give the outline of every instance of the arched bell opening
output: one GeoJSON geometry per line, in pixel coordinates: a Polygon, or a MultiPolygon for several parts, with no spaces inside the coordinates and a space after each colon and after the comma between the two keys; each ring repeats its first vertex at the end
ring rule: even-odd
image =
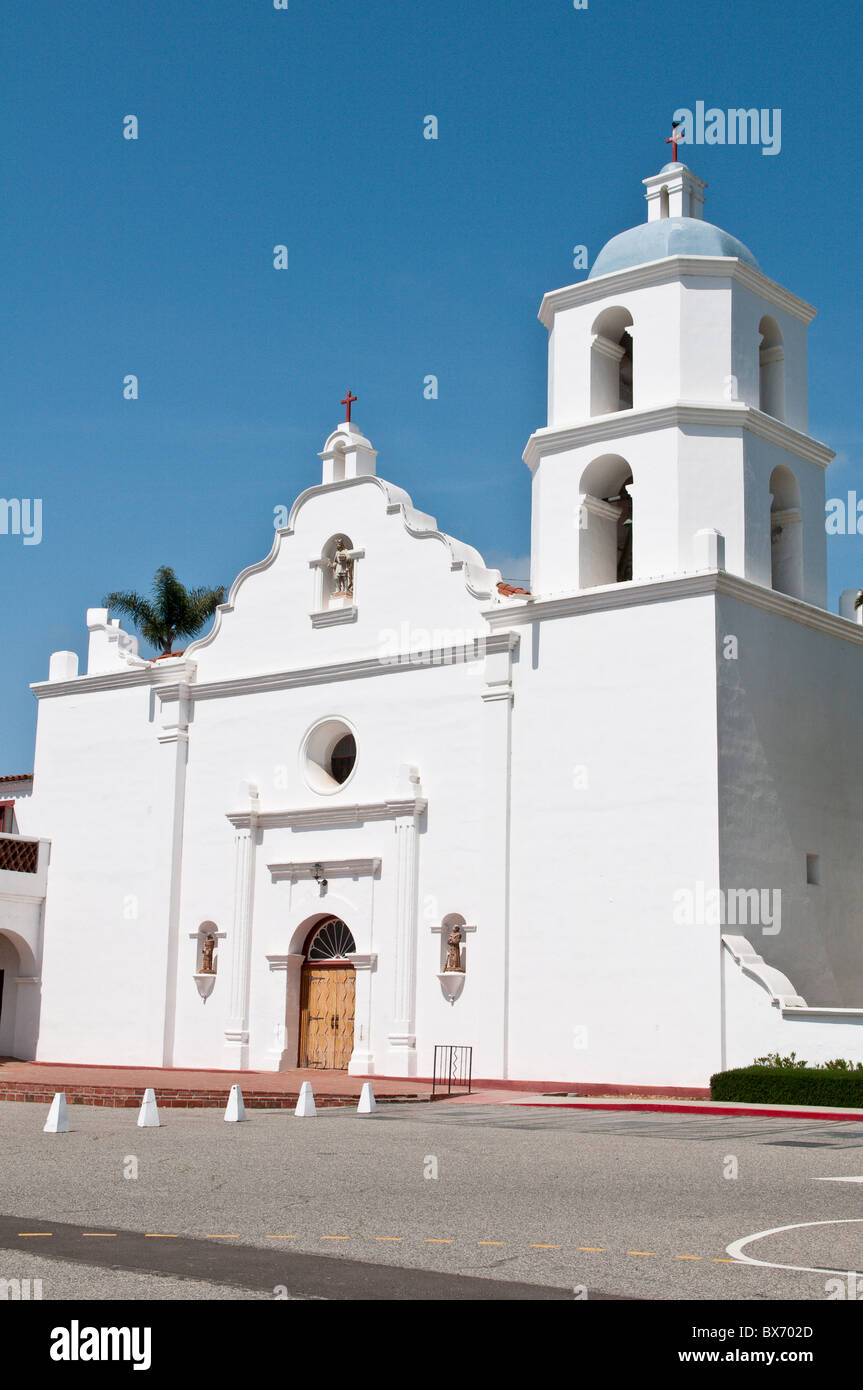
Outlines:
{"type": "Polygon", "coordinates": [[[591,416],[601,415],[633,408],[633,340],[631,332],[633,320],[628,310],[619,306],[606,309],[596,318],[592,330],[590,376],[591,398],[591,416]]]}
{"type": "Polygon", "coordinates": [[[803,529],[800,505],[800,489],[794,473],[787,466],[779,465],[773,470],[770,479],[771,506],[770,510],[771,570],[771,583],[774,590],[802,599],[804,590],[803,547],[803,529]]]}
{"type": "Polygon", "coordinates": [[[633,480],[630,464],[618,455],[605,455],[593,461],[584,471],[580,485],[579,540],[579,584],[582,589],[630,581],[633,577],[633,505],[630,489],[633,480]]]}
{"type": "Polygon", "coordinates": [[[780,420],[785,420],[785,368],[783,335],[775,319],[765,314],[758,325],[761,338],[759,349],[759,407],[762,412],[780,420]]]}

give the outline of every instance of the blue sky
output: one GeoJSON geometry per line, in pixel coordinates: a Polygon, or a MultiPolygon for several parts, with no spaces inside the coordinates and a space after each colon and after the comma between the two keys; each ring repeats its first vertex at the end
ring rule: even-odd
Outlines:
{"type": "MultiPolygon", "coordinates": [[[[43,540],[37,547],[0,533],[4,585],[0,616],[0,773],[30,770],[36,705],[27,684],[45,677],[51,650],[85,650],[84,612],[112,588],[148,589],[156,566],[168,562],[189,585],[226,583],[271,547],[273,510],[319,479],[318,449],[340,418],[346,386],[360,396],[354,417],[379,451],[379,472],[409,489],[417,505],[516,578],[529,546],[529,474],[520,457],[529,433],[545,422],[545,331],[535,319],[542,292],[583,277],[572,268],[572,246],[586,243],[592,260],[609,236],[644,219],[641,179],[663,165],[672,111],[685,106],[782,108],[782,153],[766,158],[757,147],[699,147],[685,158],[709,185],[706,215],[750,244],[765,272],[820,308],[810,332],[810,429],[839,453],[828,475],[828,497],[860,488],[859,269],[861,259],[858,8],[783,0],[680,6],[596,0],[580,11],[568,0],[291,0],[285,12],[268,0],[226,0],[205,4],[49,0],[7,8],[0,66],[0,409],[0,496],[43,499],[43,540]],[[289,270],[273,270],[274,245],[289,246],[289,270]],[[140,399],[123,400],[125,374],[139,376],[140,399]],[[125,115],[139,117],[139,140],[122,139],[125,115]],[[439,140],[423,139],[425,115],[439,117],[439,140]],[[426,375],[439,377],[439,400],[423,399],[426,375]]],[[[830,538],[831,593],[863,582],[863,536],[830,538]]]]}

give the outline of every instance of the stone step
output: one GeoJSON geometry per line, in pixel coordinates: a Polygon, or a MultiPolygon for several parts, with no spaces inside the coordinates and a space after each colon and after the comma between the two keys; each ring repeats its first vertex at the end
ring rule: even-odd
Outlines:
{"type": "MultiPolygon", "coordinates": [[[[140,1108],[143,1088],[66,1083],[65,1089],[66,1101],[70,1104],[117,1108],[140,1108]]],[[[225,1108],[229,1089],[203,1089],[157,1088],[156,1095],[159,1108],[225,1108]]],[[[35,1083],[28,1081],[0,1081],[0,1101],[50,1103],[57,1088],[53,1083],[35,1083]]],[[[245,1108],[293,1109],[297,1103],[299,1092],[243,1090],[245,1108]]],[[[323,1094],[314,1096],[317,1108],[357,1106],[358,1096],[354,1094],[323,1094]]],[[[402,1094],[376,1096],[379,1103],[426,1102],[432,1097],[402,1094]]]]}

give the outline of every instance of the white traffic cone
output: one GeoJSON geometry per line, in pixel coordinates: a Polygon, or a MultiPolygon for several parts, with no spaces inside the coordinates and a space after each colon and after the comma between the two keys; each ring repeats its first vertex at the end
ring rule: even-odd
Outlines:
{"type": "Polygon", "coordinates": [[[294,1113],[296,1117],[316,1117],[316,1110],[314,1098],[311,1086],[309,1082],[303,1082],[300,1091],[296,1107],[294,1113]]]}
{"type": "Polygon", "coordinates": [[[146,1088],[137,1120],[138,1127],[160,1127],[160,1121],[154,1088],[146,1088]]]}
{"type": "Polygon", "coordinates": [[[234,1084],[231,1088],[224,1117],[225,1122],[241,1122],[247,1119],[240,1085],[234,1084]]]}
{"type": "Polygon", "coordinates": [[[58,1091],[54,1096],[45,1125],[43,1127],[43,1132],[50,1133],[64,1133],[70,1131],[70,1126],[65,1093],[58,1091]]]}
{"type": "Polygon", "coordinates": [[[363,1085],[357,1109],[357,1114],[371,1114],[378,1110],[371,1083],[367,1082],[363,1085]]]}

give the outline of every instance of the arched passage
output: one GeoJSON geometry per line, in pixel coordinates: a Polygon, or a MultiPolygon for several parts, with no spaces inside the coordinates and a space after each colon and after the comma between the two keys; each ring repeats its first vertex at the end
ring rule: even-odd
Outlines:
{"type": "Polygon", "coordinates": [[[631,580],[633,576],[633,508],[629,487],[632,482],[632,471],[627,461],[618,455],[605,455],[592,461],[584,471],[580,484],[579,587],[586,588],[631,580]]]}
{"type": "Polygon", "coordinates": [[[771,584],[775,590],[796,597],[803,598],[803,531],[800,507],[800,492],[796,477],[788,467],[780,465],[773,469],[770,479],[771,507],[770,511],[771,545],[771,584]]]}
{"type": "Polygon", "coordinates": [[[4,930],[0,932],[0,1057],[15,1057],[26,1060],[34,1057],[38,1030],[38,987],[36,962],[27,943],[15,933],[4,930]]]}

